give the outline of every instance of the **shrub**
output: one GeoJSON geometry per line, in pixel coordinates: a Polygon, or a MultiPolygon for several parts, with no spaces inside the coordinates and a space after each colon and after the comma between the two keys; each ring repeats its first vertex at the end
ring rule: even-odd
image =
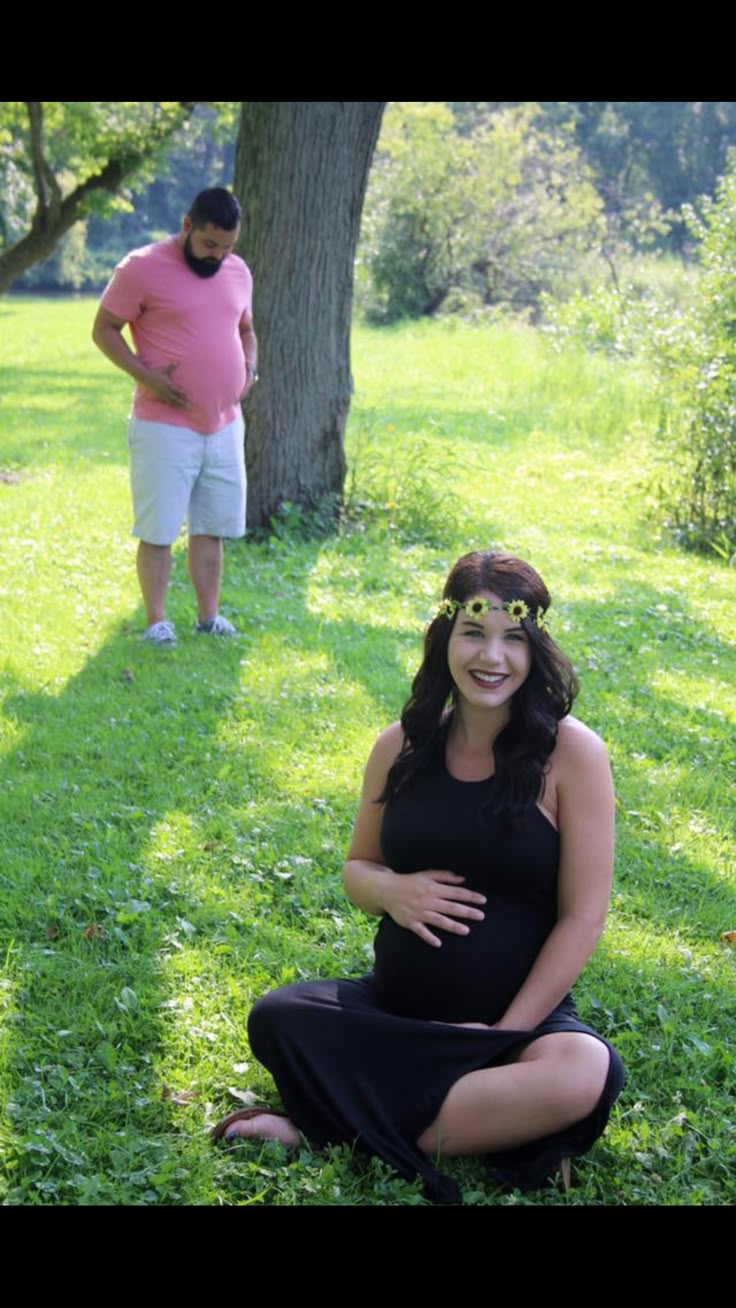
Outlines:
{"type": "Polygon", "coordinates": [[[697,210],[687,205],[684,212],[689,229],[698,242],[702,279],[698,306],[680,324],[662,324],[658,337],[662,382],[669,399],[665,432],[676,457],[670,460],[670,471],[662,486],[671,524],[681,542],[696,548],[711,548],[731,561],[736,553],[736,259],[736,152],[732,152],[726,174],[720,181],[714,197],[704,199],[697,210]]]}
{"type": "Polygon", "coordinates": [[[540,125],[540,106],[529,103],[483,116],[470,132],[462,132],[448,104],[392,104],[387,111],[366,197],[357,276],[359,306],[370,319],[384,321],[435,313],[450,296],[475,306],[506,303],[514,307],[535,305],[542,290],[561,286],[583,252],[603,237],[603,205],[569,128],[540,125]]]}

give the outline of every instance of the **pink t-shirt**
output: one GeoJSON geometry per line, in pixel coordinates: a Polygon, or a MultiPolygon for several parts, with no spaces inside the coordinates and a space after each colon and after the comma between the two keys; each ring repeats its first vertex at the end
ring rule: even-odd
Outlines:
{"type": "Polygon", "coordinates": [[[239,401],[247,379],[239,325],[251,319],[252,277],[244,261],[234,254],[228,255],[213,278],[201,278],[188,265],[175,237],[131,251],[117,266],[101,300],[104,309],[128,322],[139,359],[148,367],[162,369],[174,362],[177,366],[170,379],[190,397],[190,408],[173,408],[156,398],[139,383],[135,390],[133,412],[136,417],[190,428],[204,434],[213,434],[233,421],[240,411],[239,401]]]}

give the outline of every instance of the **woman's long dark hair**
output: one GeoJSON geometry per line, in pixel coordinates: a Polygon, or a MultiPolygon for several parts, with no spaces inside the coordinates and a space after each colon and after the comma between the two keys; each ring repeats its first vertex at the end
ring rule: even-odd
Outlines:
{"type": "MultiPolygon", "coordinates": [[[[529,675],[510,701],[511,718],[494,742],[495,778],[490,805],[496,811],[518,816],[527,806],[536,803],[543,793],[545,768],[556,741],[559,721],[568,714],[579,689],[573,666],[546,631],[536,626],[537,611],[546,612],[550,604],[549,592],[538,573],[522,559],[496,551],[475,551],[460,558],[450,572],[442,596],[463,604],[482,592],[491,592],[505,602],[517,599],[524,600],[530,613],[521,623],[530,643],[531,665],[529,675]]],[[[424,637],[424,660],[412,684],[412,692],[400,716],[405,735],[405,744],[391,768],[380,801],[389,800],[426,770],[444,738],[448,703],[455,703],[457,692],[448,667],[448,647],[457,613],[453,619],[440,614],[431,621],[424,637]]]]}

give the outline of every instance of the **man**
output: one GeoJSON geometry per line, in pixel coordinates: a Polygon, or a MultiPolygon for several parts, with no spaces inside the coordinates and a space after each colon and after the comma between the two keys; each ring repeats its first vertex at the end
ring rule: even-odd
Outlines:
{"type": "Polygon", "coordinates": [[[111,361],[137,381],[129,430],[131,483],[135,520],[133,534],[139,538],[137,568],[148,623],[143,639],[157,645],[175,644],[174,625],[166,619],[165,604],[172,564],[171,548],[186,516],[189,534],[189,572],[198,603],[197,633],[234,636],[236,628],[218,612],[223,560],[223,538],[244,535],[246,491],[241,401],[257,378],[257,344],[252,321],[252,277],[245,263],[233,253],[240,231],[240,207],[235,197],[222,187],[201,191],[185,217],[179,235],[134,251],[119,263],[104,293],[93,328],[93,341],[111,361]],[[129,323],[136,352],[130,349],[121,331],[129,323]]]}

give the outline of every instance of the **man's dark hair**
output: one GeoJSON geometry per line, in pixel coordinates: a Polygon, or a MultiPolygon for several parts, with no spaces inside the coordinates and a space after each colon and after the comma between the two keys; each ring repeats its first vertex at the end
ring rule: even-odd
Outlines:
{"type": "Polygon", "coordinates": [[[226,231],[233,231],[240,221],[241,207],[236,197],[225,188],[217,187],[203,190],[195,198],[187,214],[195,228],[202,228],[209,222],[226,231]]]}

